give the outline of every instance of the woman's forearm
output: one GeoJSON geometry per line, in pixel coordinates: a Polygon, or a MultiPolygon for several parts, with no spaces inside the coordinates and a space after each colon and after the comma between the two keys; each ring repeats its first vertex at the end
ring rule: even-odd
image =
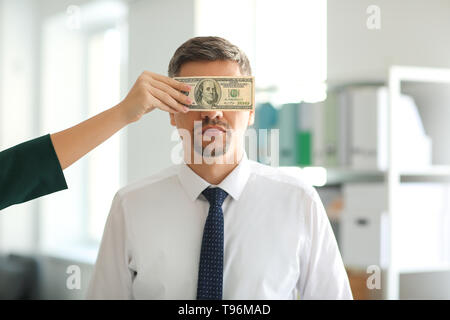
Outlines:
{"type": "Polygon", "coordinates": [[[65,169],[109,138],[129,123],[123,109],[118,105],[103,112],[83,122],[68,129],[52,134],[51,139],[62,169],[65,169]]]}
{"type": "Polygon", "coordinates": [[[73,127],[51,135],[51,139],[62,169],[65,169],[102,143],[128,124],[137,121],[145,114],[156,108],[173,113],[182,112],[187,112],[190,110],[184,105],[192,103],[188,97],[180,93],[180,91],[189,91],[191,87],[168,77],[146,71],[139,77],[124,100],[116,106],[101,113],[73,127]],[[154,94],[165,99],[160,100],[154,94]]]}

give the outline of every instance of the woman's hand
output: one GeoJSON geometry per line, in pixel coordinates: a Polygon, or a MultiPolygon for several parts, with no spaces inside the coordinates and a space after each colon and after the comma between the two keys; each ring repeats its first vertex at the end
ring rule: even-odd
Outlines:
{"type": "Polygon", "coordinates": [[[193,102],[184,94],[181,91],[187,92],[191,90],[190,86],[165,76],[148,71],[144,71],[139,77],[124,100],[118,104],[117,108],[120,108],[127,123],[138,121],[142,116],[156,108],[172,113],[187,112],[190,110],[184,105],[189,105],[193,102]]]}

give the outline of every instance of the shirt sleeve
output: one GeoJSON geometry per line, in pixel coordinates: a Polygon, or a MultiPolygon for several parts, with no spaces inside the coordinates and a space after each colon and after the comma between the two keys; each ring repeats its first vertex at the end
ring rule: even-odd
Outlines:
{"type": "Polygon", "coordinates": [[[348,277],[339,251],[338,246],[327,215],[319,196],[314,188],[314,190],[311,200],[305,208],[304,222],[302,232],[305,236],[304,244],[301,249],[300,256],[300,277],[297,287],[300,300],[319,299],[329,300],[346,299],[353,299],[348,277]]]}
{"type": "Polygon", "coordinates": [[[4,151],[0,152],[0,210],[12,205],[24,202],[68,188],[62,170],[49,134],[44,136],[28,141],[8,149],[4,151]]]}
{"type": "Polygon", "coordinates": [[[87,299],[107,299],[124,300],[133,298],[132,291],[132,284],[135,274],[130,246],[129,234],[122,204],[118,193],[114,198],[104,231],[96,263],[87,293],[87,299]]]}

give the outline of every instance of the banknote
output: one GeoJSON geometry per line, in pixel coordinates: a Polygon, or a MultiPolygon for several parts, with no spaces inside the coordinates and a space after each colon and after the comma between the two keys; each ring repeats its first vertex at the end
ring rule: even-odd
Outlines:
{"type": "Polygon", "coordinates": [[[183,92],[190,97],[193,102],[189,107],[192,110],[240,110],[242,111],[254,109],[254,77],[249,76],[241,77],[209,76],[211,77],[174,77],[175,80],[188,84],[192,87],[190,93],[183,92]]]}

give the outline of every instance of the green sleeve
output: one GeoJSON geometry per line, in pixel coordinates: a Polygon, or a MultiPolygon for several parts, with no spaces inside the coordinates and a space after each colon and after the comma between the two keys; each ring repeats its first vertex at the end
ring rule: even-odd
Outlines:
{"type": "Polygon", "coordinates": [[[9,206],[31,200],[47,194],[48,194],[68,188],[58,159],[49,134],[44,136],[28,141],[8,149],[4,151],[0,152],[0,210],[9,206]]]}

